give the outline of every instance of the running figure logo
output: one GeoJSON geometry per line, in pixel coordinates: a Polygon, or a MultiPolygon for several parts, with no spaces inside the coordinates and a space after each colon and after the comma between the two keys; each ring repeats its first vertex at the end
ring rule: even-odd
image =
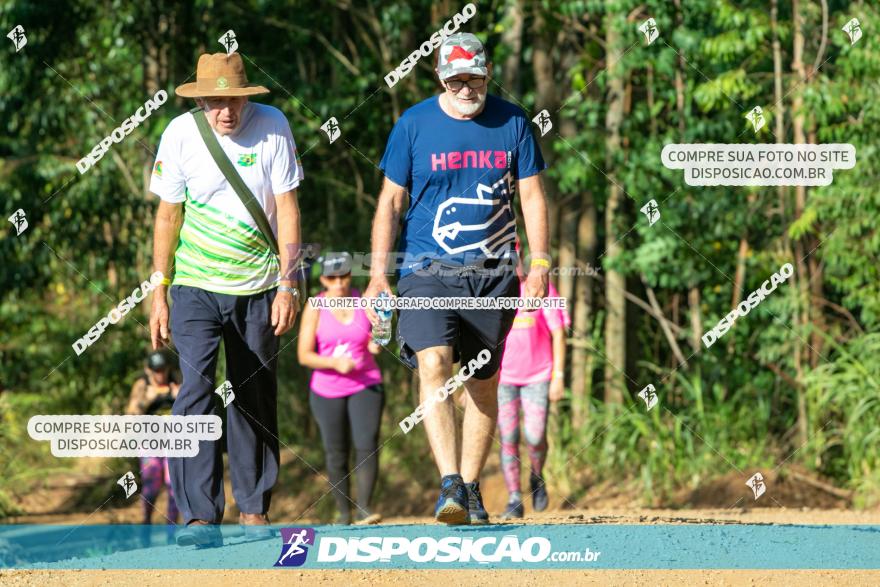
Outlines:
{"type": "Polygon", "coordinates": [[[512,174],[508,171],[500,180],[490,186],[479,183],[476,189],[476,197],[450,197],[437,208],[432,234],[436,242],[451,256],[469,251],[479,251],[488,257],[495,258],[506,249],[515,239],[515,218],[511,205],[513,182],[512,174]],[[474,242],[472,235],[476,234],[485,238],[474,242]]]}
{"type": "Polygon", "coordinates": [[[639,30],[644,34],[648,45],[650,45],[656,40],[659,35],[659,31],[656,25],[656,21],[652,18],[649,18],[639,26],[639,30]]]}
{"type": "Polygon", "coordinates": [[[132,494],[136,492],[138,487],[133,474],[130,470],[118,480],[117,484],[121,486],[124,490],[126,499],[128,499],[132,494]]]}
{"type": "Polygon", "coordinates": [[[341,135],[341,130],[339,129],[338,120],[334,117],[330,117],[320,128],[327,134],[330,145],[341,135]]]}
{"type": "Polygon", "coordinates": [[[306,561],[308,553],[308,546],[315,546],[315,530],[312,528],[281,528],[280,531],[283,542],[280,557],[273,566],[280,567],[293,567],[302,566],[306,561]]]}
{"type": "Polygon", "coordinates": [[[7,219],[12,223],[16,230],[16,236],[18,236],[24,232],[28,228],[28,224],[26,216],[23,209],[18,209],[14,214],[7,219]]]}
{"type": "Polygon", "coordinates": [[[552,121],[546,109],[545,109],[538,113],[532,120],[539,128],[541,132],[542,138],[547,132],[553,128],[552,121]]]}
{"type": "Polygon", "coordinates": [[[855,44],[862,36],[862,30],[859,22],[857,18],[853,18],[841,29],[846,32],[849,37],[851,42],[851,46],[855,44]]]}
{"type": "Polygon", "coordinates": [[[652,226],[660,217],[660,213],[659,208],[655,200],[652,199],[639,210],[646,215],[649,222],[649,226],[652,226]]]}
{"type": "Polygon", "coordinates": [[[648,384],[645,388],[638,393],[638,397],[639,397],[645,401],[647,407],[647,411],[650,411],[658,402],[658,397],[655,388],[652,384],[648,384]]]}
{"type": "Polygon", "coordinates": [[[754,499],[757,500],[760,496],[764,494],[766,490],[766,486],[764,482],[764,478],[760,472],[756,472],[746,483],[752,490],[754,495],[754,499]]]}
{"type": "Polygon", "coordinates": [[[27,40],[24,29],[21,25],[17,25],[6,35],[13,43],[16,49],[16,52],[20,51],[27,43],[27,40]]]}
{"type": "Polygon", "coordinates": [[[236,51],[238,47],[236,36],[233,30],[231,29],[218,39],[219,43],[224,46],[224,47],[228,55],[236,51]]]}
{"type": "Polygon", "coordinates": [[[231,382],[227,380],[216,389],[215,392],[220,397],[223,402],[224,408],[228,406],[235,398],[235,394],[232,388],[231,382]]]}
{"type": "Polygon", "coordinates": [[[765,120],[761,106],[755,106],[745,117],[752,123],[754,130],[756,134],[765,124],[765,120]]]}

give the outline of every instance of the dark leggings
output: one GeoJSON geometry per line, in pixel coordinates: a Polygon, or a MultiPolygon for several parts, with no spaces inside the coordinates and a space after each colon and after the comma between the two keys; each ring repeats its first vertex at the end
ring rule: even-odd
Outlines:
{"type": "Polygon", "coordinates": [[[348,457],[350,444],[354,443],[356,460],[353,472],[357,471],[357,504],[359,508],[368,509],[378,473],[378,440],[382,411],[384,404],[384,394],[381,385],[375,385],[349,396],[338,398],[325,398],[313,392],[310,393],[310,406],[319,426],[325,450],[327,470],[332,489],[340,514],[350,514],[348,457]]]}

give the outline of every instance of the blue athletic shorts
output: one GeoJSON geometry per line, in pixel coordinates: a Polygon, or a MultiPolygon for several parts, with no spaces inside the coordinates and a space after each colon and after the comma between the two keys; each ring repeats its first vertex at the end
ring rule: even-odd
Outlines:
{"type": "MultiPolygon", "coordinates": [[[[418,309],[410,310],[400,309],[399,314],[397,336],[402,360],[412,368],[418,368],[416,352],[435,346],[451,346],[453,350],[453,361],[464,365],[485,349],[491,353],[491,359],[475,373],[474,378],[483,380],[491,378],[499,369],[506,339],[516,314],[516,309],[495,310],[418,309]]],[[[423,270],[411,273],[399,280],[397,288],[399,297],[514,297],[519,297],[520,283],[514,270],[489,272],[465,271],[455,274],[444,267],[441,271],[432,271],[433,266],[423,270]]]]}

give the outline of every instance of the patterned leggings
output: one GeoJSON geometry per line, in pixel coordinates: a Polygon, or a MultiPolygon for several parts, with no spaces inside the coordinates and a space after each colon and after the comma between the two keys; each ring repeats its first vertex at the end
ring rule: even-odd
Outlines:
{"type": "Polygon", "coordinates": [[[144,523],[149,524],[155,507],[155,503],[164,484],[168,490],[168,502],[167,517],[171,522],[176,524],[178,517],[178,510],[172,490],[167,460],[165,457],[140,457],[141,487],[141,500],[144,516],[144,523]]]}
{"type": "Polygon", "coordinates": [[[522,406],[525,437],[532,473],[541,475],[547,451],[547,442],[546,431],[549,381],[530,384],[525,386],[499,385],[498,392],[499,411],[498,422],[501,439],[501,463],[506,486],[509,492],[520,492],[519,429],[519,411],[522,406]]]}

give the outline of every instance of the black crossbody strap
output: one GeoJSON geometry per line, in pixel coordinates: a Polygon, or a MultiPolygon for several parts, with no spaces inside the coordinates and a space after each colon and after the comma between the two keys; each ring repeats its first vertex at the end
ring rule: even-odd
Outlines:
{"type": "Polygon", "coordinates": [[[196,107],[190,111],[195,121],[202,138],[211,155],[222,173],[255,221],[274,254],[278,255],[280,250],[268,219],[262,207],[253,195],[221,147],[200,107],[196,107]]]}

